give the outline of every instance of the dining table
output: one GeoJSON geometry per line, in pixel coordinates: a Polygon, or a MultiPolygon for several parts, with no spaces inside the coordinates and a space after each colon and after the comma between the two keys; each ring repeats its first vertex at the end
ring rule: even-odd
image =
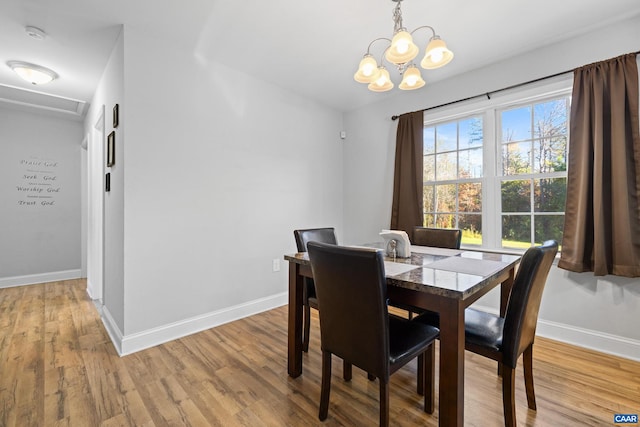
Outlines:
{"type": "MultiPolygon", "coordinates": [[[[465,309],[500,284],[500,313],[504,316],[517,269],[521,256],[480,250],[449,249],[411,245],[411,257],[404,258],[387,256],[386,251],[384,259],[388,299],[400,305],[438,312],[440,320],[439,381],[438,386],[439,399],[438,420],[440,426],[464,426],[464,413],[465,309]]],[[[288,281],[288,376],[295,378],[302,374],[303,351],[302,342],[303,286],[305,277],[314,278],[307,251],[284,255],[289,266],[288,281]]],[[[384,243],[373,243],[358,246],[373,247],[383,251],[384,243]]]]}

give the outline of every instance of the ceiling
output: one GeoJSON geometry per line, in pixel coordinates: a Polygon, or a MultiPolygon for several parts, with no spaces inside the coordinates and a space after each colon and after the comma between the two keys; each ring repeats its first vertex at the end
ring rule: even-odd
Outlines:
{"type": "MultiPolygon", "coordinates": [[[[0,0],[0,99],[20,99],[22,89],[86,102],[90,102],[122,24],[175,43],[201,57],[227,65],[342,111],[347,111],[378,100],[390,94],[375,94],[353,80],[353,74],[370,41],[379,37],[391,37],[393,28],[392,13],[396,3],[390,0],[325,0],[321,1],[263,0],[109,0],[0,0]],[[5,64],[10,60],[26,61],[53,69],[61,77],[48,85],[35,87],[20,80],[5,64]],[[23,28],[28,25],[38,27],[49,35],[43,41],[30,38],[23,28]]],[[[482,3],[465,0],[405,0],[402,5],[405,26],[410,30],[423,25],[431,25],[455,53],[455,59],[444,68],[421,72],[428,84],[537,48],[640,14],[640,0],[539,0],[535,1],[491,0],[482,3]]],[[[421,29],[413,35],[423,51],[430,33],[421,29]]],[[[392,79],[398,84],[399,78],[396,72],[390,69],[392,79]]],[[[380,57],[379,45],[374,45],[373,54],[380,57]]],[[[33,104],[36,95],[27,91],[33,104]]]]}

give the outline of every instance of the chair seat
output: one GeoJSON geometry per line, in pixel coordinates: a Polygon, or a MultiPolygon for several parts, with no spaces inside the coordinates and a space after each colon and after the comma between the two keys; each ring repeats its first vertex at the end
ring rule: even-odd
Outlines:
{"type": "Polygon", "coordinates": [[[318,308],[318,301],[317,297],[309,297],[307,301],[309,306],[317,310],[318,308]]]}
{"type": "Polygon", "coordinates": [[[412,359],[424,351],[424,345],[425,341],[433,341],[439,336],[439,329],[433,326],[414,322],[394,316],[389,316],[390,361],[391,365],[402,364],[407,360],[412,359]]]}
{"type": "Polygon", "coordinates": [[[503,337],[504,319],[496,315],[470,308],[465,310],[465,338],[466,342],[496,351],[500,351],[502,347],[503,337]]]}
{"type": "MultiPolygon", "coordinates": [[[[465,342],[496,351],[500,351],[502,346],[503,336],[504,319],[496,315],[471,308],[465,309],[465,342]]],[[[436,312],[426,311],[413,319],[414,322],[439,327],[439,316],[436,312]]]]}

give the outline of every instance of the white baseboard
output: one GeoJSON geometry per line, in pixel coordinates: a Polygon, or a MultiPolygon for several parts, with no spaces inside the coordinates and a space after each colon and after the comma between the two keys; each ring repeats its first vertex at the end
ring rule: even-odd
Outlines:
{"type": "Polygon", "coordinates": [[[288,304],[288,293],[285,292],[238,305],[158,327],[145,331],[128,335],[123,335],[110,314],[107,308],[103,306],[103,322],[110,336],[119,355],[123,356],[208,329],[288,304]]]}
{"type": "Polygon", "coordinates": [[[540,336],[598,351],[604,353],[622,357],[628,359],[640,361],[640,341],[596,331],[584,329],[568,325],[543,320],[539,320],[536,332],[540,336]]]}
{"type": "Polygon", "coordinates": [[[106,306],[103,305],[99,311],[104,325],[111,340],[117,352],[121,356],[123,356],[122,349],[123,334],[122,333],[106,306]]]}
{"type": "Polygon", "coordinates": [[[77,279],[82,277],[80,268],[74,270],[70,270],[37,274],[21,276],[17,276],[4,278],[0,278],[0,288],[6,288],[27,285],[66,280],[77,279]]]}
{"type": "MultiPolygon", "coordinates": [[[[577,327],[565,324],[539,319],[537,324],[536,335],[558,341],[617,356],[636,361],[640,361],[640,341],[597,331],[577,327]]],[[[497,314],[497,310],[487,307],[482,307],[478,306],[477,308],[492,313],[497,314]]]]}

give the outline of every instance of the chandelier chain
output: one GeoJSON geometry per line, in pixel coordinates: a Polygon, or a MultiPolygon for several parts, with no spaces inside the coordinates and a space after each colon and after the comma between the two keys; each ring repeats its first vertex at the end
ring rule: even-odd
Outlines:
{"type": "Polygon", "coordinates": [[[399,0],[395,8],[393,13],[394,29],[394,34],[404,28],[403,25],[401,6],[401,1],[403,0],[399,0]]]}

